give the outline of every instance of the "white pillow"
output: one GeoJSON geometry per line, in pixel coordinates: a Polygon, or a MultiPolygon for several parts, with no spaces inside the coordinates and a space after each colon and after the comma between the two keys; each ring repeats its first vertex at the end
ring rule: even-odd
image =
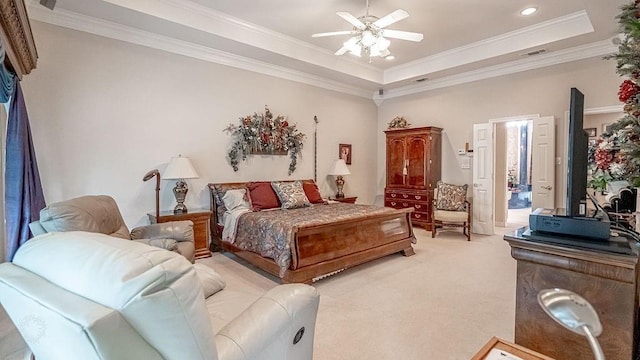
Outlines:
{"type": "Polygon", "coordinates": [[[196,271],[197,276],[200,281],[202,287],[203,287],[205,298],[207,298],[212,295],[221,290],[226,286],[226,283],[218,273],[210,267],[200,263],[194,263],[193,266],[196,271]]]}
{"type": "Polygon", "coordinates": [[[246,189],[231,189],[226,192],[222,199],[227,211],[231,211],[237,208],[244,208],[249,209],[250,207],[249,203],[245,199],[246,189]]]}

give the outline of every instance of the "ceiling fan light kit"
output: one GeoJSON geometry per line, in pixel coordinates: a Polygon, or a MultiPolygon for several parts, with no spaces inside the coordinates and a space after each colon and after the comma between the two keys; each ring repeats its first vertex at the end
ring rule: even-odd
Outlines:
{"type": "Polygon", "coordinates": [[[366,2],[366,14],[358,18],[347,12],[336,12],[336,14],[354,26],[352,30],[321,33],[313,34],[312,37],[322,37],[342,35],[353,35],[348,40],[344,42],[342,47],[335,52],[335,55],[342,55],[348,52],[356,56],[360,57],[363,52],[369,55],[370,60],[374,57],[386,57],[390,56],[389,46],[392,44],[388,38],[418,42],[423,39],[423,34],[396,30],[384,29],[385,27],[410,16],[406,10],[399,9],[381,18],[369,14],[369,5],[368,0],[366,2]]]}

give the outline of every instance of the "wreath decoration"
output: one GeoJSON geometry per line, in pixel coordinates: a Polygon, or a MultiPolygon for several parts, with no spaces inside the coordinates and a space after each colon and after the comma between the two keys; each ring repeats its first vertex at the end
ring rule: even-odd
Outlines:
{"type": "Polygon", "coordinates": [[[223,130],[230,133],[234,140],[233,144],[228,153],[229,161],[235,172],[238,168],[239,161],[245,161],[250,154],[289,155],[291,160],[288,173],[290,175],[296,170],[298,157],[301,153],[306,135],[300,132],[295,124],[290,126],[285,116],[279,115],[275,119],[269,108],[266,105],[264,114],[260,114],[256,113],[239,118],[240,124],[238,125],[231,124],[223,130]]]}

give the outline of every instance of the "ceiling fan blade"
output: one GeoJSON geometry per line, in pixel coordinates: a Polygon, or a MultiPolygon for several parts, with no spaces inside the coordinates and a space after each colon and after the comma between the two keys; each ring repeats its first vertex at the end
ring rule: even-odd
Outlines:
{"type": "Polygon", "coordinates": [[[341,35],[349,35],[354,34],[357,32],[352,30],[347,30],[345,31],[338,31],[332,32],[320,33],[312,34],[311,36],[315,38],[322,37],[334,36],[341,35]]]}
{"type": "Polygon", "coordinates": [[[334,53],[336,54],[334,55],[344,55],[347,51],[348,53],[348,49],[347,48],[343,46],[344,47],[342,47],[334,53]]]}
{"type": "Polygon", "coordinates": [[[384,30],[383,31],[383,36],[389,38],[399,39],[404,40],[418,42],[422,40],[423,38],[423,34],[419,33],[403,31],[386,29],[384,30]]]}
{"type": "Polygon", "coordinates": [[[345,20],[350,23],[354,26],[359,29],[365,29],[365,24],[351,14],[347,12],[336,12],[337,15],[341,17],[345,20]]]}
{"type": "Polygon", "coordinates": [[[382,51],[380,56],[383,57],[385,57],[391,54],[389,50],[388,49],[384,49],[386,50],[382,51]]]}
{"type": "Polygon", "coordinates": [[[379,28],[383,28],[394,23],[404,19],[408,17],[409,15],[410,14],[406,11],[401,9],[399,9],[379,19],[373,23],[373,25],[379,28]]]}

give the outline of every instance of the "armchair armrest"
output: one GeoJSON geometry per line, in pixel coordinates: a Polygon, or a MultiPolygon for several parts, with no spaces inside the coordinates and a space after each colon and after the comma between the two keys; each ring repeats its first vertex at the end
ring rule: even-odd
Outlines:
{"type": "Polygon", "coordinates": [[[301,284],[279,285],[269,291],[220,331],[215,338],[219,359],[252,359],[273,360],[312,360],[313,346],[316,318],[319,302],[319,295],[315,288],[301,284]]]}
{"type": "Polygon", "coordinates": [[[184,241],[192,242],[194,241],[193,226],[193,222],[189,220],[183,221],[176,221],[142,226],[134,228],[131,232],[131,239],[135,240],[138,239],[172,239],[178,242],[186,242],[184,241]]]}

